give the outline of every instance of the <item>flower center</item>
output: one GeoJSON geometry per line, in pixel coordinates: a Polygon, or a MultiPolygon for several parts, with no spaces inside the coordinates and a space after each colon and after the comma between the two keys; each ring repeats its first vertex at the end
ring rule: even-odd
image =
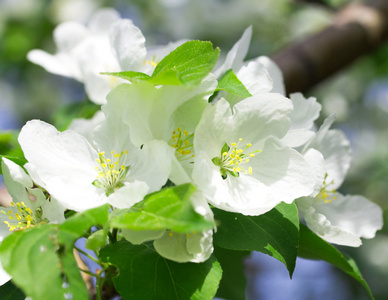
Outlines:
{"type": "Polygon", "coordinates": [[[149,60],[145,60],[143,61],[143,65],[149,64],[151,66],[155,67],[157,66],[159,62],[157,61],[155,56],[154,56],[149,60]]]}
{"type": "Polygon", "coordinates": [[[326,203],[331,203],[332,201],[337,199],[336,194],[336,189],[330,189],[329,187],[334,184],[334,180],[330,181],[332,182],[327,183],[326,179],[327,179],[328,174],[326,173],[324,178],[323,185],[319,193],[316,197],[315,199],[319,201],[323,200],[325,204],[326,203]]]}
{"type": "Polygon", "coordinates": [[[30,227],[38,223],[34,220],[34,216],[32,212],[31,208],[27,207],[24,202],[16,202],[18,203],[11,202],[11,208],[7,211],[1,210],[1,213],[7,215],[9,219],[9,221],[4,221],[4,222],[8,227],[10,231],[22,230],[30,227]]]}
{"type": "Polygon", "coordinates": [[[220,172],[223,179],[226,179],[228,174],[235,177],[239,176],[240,172],[244,172],[245,174],[252,175],[252,167],[248,165],[250,160],[250,158],[254,157],[256,153],[260,153],[262,150],[258,150],[250,151],[249,150],[252,146],[251,142],[242,147],[240,145],[243,139],[241,137],[237,143],[233,142],[230,147],[226,142],[221,150],[221,157],[215,157],[211,160],[215,165],[220,167],[220,172]]]}
{"type": "Polygon", "coordinates": [[[193,152],[193,141],[194,133],[190,134],[185,130],[182,131],[180,127],[177,128],[177,129],[172,132],[172,136],[170,140],[170,143],[171,147],[175,148],[175,154],[179,161],[183,162],[184,161],[191,163],[193,162],[194,155],[193,152]]]}
{"type": "Polygon", "coordinates": [[[96,160],[99,166],[95,167],[96,171],[98,172],[97,179],[93,183],[96,187],[106,189],[106,196],[108,196],[114,192],[114,190],[123,186],[122,182],[126,175],[129,169],[126,165],[126,161],[128,152],[126,150],[119,153],[115,153],[115,151],[111,151],[109,156],[102,152],[98,153],[98,158],[96,160]]]}

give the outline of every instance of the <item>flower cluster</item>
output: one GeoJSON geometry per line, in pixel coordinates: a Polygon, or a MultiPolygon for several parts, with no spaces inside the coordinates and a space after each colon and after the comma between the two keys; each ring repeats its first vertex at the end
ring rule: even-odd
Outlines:
{"type": "Polygon", "coordinates": [[[318,118],[321,107],[314,98],[305,99],[300,93],[286,97],[280,70],[270,59],[262,56],[244,63],[252,28],[247,28],[242,37],[228,53],[223,63],[214,68],[219,50],[208,49],[205,41],[180,42],[156,49],[147,54],[144,44],[145,40],[139,29],[130,20],[120,19],[113,10],[103,10],[94,16],[87,27],[76,23],[64,23],[56,29],[54,35],[58,50],[58,54],[50,55],[40,50],[34,50],[29,53],[28,58],[53,73],[71,77],[83,82],[90,99],[103,106],[93,119],[74,122],[67,131],[59,132],[54,126],[39,120],[29,121],[20,131],[19,142],[27,162],[21,167],[3,157],[2,168],[7,187],[13,199],[12,207],[1,209],[0,239],[15,232],[44,223],[60,224],[65,221],[64,211],[82,212],[106,204],[110,206],[113,222],[108,226],[118,231],[118,237],[137,244],[153,241],[153,247],[161,256],[177,262],[205,262],[213,253],[213,234],[216,229],[212,208],[248,216],[259,216],[270,211],[282,202],[289,204],[296,203],[302,220],[309,228],[326,241],[342,245],[357,246],[361,244],[360,238],[372,238],[382,226],[381,208],[361,196],[345,196],[336,191],[343,181],[350,164],[351,156],[349,143],[343,133],[329,128],[335,119],[330,116],[317,131],[313,122],[318,118]],[[139,204],[162,191],[187,184],[194,188],[186,200],[196,217],[211,225],[196,228],[178,229],[178,220],[172,227],[142,226],[117,225],[127,214],[144,210],[139,204]],[[111,72],[105,76],[98,72],[111,72]]]}

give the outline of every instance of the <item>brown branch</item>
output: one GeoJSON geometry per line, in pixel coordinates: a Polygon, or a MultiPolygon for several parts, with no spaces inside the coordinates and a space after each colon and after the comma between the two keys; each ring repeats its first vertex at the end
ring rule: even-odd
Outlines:
{"type": "Polygon", "coordinates": [[[300,43],[293,45],[272,57],[283,72],[287,93],[298,92],[304,92],[325,79],[334,73],[350,64],[358,58],[373,51],[388,39],[388,0],[372,0],[362,3],[353,3],[342,10],[337,14],[334,24],[318,34],[300,43]]]}

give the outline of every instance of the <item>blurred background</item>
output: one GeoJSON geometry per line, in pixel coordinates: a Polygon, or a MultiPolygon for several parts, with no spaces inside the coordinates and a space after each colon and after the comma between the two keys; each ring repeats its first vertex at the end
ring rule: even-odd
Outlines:
{"type": "MultiPolygon", "coordinates": [[[[142,31],[147,40],[147,46],[158,45],[181,39],[194,39],[209,40],[221,48],[221,54],[226,54],[248,26],[253,25],[253,35],[247,59],[262,55],[272,55],[290,45],[315,34],[333,23],[334,17],[341,8],[353,1],[345,0],[149,0],[0,0],[0,154],[12,151],[16,155],[19,150],[12,148],[19,130],[28,119],[41,119],[64,129],[73,117],[90,116],[99,108],[87,100],[82,84],[74,80],[48,73],[42,68],[27,61],[26,55],[29,50],[36,48],[52,53],[57,52],[52,37],[53,28],[62,22],[71,20],[86,23],[93,12],[101,7],[115,7],[123,18],[130,18],[142,31]]],[[[304,96],[315,96],[323,106],[321,120],[333,112],[337,114],[336,127],[344,131],[351,142],[354,153],[354,159],[346,181],[340,190],[345,194],[361,194],[382,206],[387,222],[388,198],[388,43],[364,57],[345,69],[306,92],[304,96]]],[[[369,299],[366,293],[356,281],[325,263],[298,259],[294,277],[290,281],[286,267],[271,257],[255,252],[246,262],[246,272],[248,280],[247,299],[325,299],[369,299]]],[[[377,299],[388,299],[388,235],[386,225],[373,241],[364,240],[364,245],[357,249],[341,248],[343,252],[350,254],[354,258],[377,299]]]]}

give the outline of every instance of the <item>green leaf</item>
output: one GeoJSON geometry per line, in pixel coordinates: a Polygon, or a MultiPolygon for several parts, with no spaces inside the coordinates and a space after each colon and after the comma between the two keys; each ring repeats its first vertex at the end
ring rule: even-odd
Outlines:
{"type": "Polygon", "coordinates": [[[174,50],[160,61],[157,65],[152,75],[152,76],[139,72],[128,71],[111,73],[107,72],[101,74],[114,76],[128,80],[132,82],[147,81],[155,85],[183,85],[190,88],[198,85],[213,69],[218,59],[220,50],[217,47],[215,50],[210,42],[194,40],[195,41],[188,41],[174,50]]]}
{"type": "Polygon", "coordinates": [[[24,154],[18,142],[18,137],[19,131],[3,131],[5,132],[0,132],[0,173],[2,176],[1,162],[3,157],[4,157],[12,161],[21,166],[22,166],[28,161],[24,158],[24,154]]]}
{"type": "Polygon", "coordinates": [[[106,242],[107,232],[102,229],[97,231],[96,231],[89,236],[85,243],[85,247],[92,250],[97,251],[106,244],[106,242]]]}
{"type": "Polygon", "coordinates": [[[89,119],[93,117],[96,112],[100,110],[100,106],[90,101],[82,101],[82,102],[67,104],[62,106],[57,110],[55,112],[53,116],[53,125],[60,131],[66,130],[74,118],[78,118],[89,119]]]}
{"type": "Polygon", "coordinates": [[[23,292],[12,283],[12,281],[9,281],[1,286],[0,287],[0,291],[1,299],[4,300],[25,300],[26,297],[23,292]]]}
{"type": "Polygon", "coordinates": [[[247,216],[236,213],[232,213],[217,209],[214,209],[214,216],[215,220],[221,222],[214,237],[214,244],[226,249],[246,251],[258,251],[272,256],[285,264],[291,277],[294,270],[297,254],[299,234],[299,223],[298,212],[295,204],[289,204],[281,203],[270,211],[260,216],[247,216]]]}
{"type": "Polygon", "coordinates": [[[246,278],[244,272],[244,260],[249,256],[250,252],[248,251],[238,251],[223,249],[225,248],[215,247],[214,254],[221,265],[223,271],[223,275],[220,284],[219,288],[216,295],[219,298],[238,300],[245,300],[246,278]]]}
{"type": "Polygon", "coordinates": [[[245,98],[250,97],[252,96],[241,81],[238,78],[231,68],[229,70],[225,72],[218,82],[218,83],[217,87],[215,91],[218,91],[223,90],[231,94],[245,98]]]}
{"type": "Polygon", "coordinates": [[[195,187],[190,184],[183,184],[183,185],[165,188],[158,192],[147,195],[144,200],[136,204],[131,209],[117,209],[112,212],[110,222],[111,226],[116,228],[138,230],[158,230],[167,229],[179,233],[185,233],[210,229],[214,226],[213,222],[208,221],[194,210],[190,199],[196,191],[195,187]]]}
{"type": "Polygon", "coordinates": [[[374,297],[369,287],[366,282],[363,278],[354,260],[347,255],[341,253],[340,251],[330,244],[322,239],[310,230],[304,225],[300,223],[300,240],[298,256],[309,259],[323,260],[337,267],[343,271],[357,280],[361,285],[365,287],[372,300],[374,297]]]}
{"type": "Polygon", "coordinates": [[[129,81],[134,83],[143,81],[147,81],[151,79],[151,76],[148,75],[144,73],[131,71],[124,71],[122,72],[102,72],[99,74],[104,75],[108,75],[118,77],[129,81]]]}
{"type": "Polygon", "coordinates": [[[74,240],[85,235],[89,229],[93,226],[100,225],[104,225],[108,222],[109,212],[109,206],[110,205],[107,204],[94,208],[88,210],[74,215],[66,220],[63,224],[59,225],[60,233],[60,238],[63,236],[69,237],[73,237],[74,240]]]}
{"type": "Polygon", "coordinates": [[[17,157],[5,155],[0,155],[0,173],[2,176],[2,167],[1,169],[2,159],[3,157],[8,159],[14,162],[20,166],[23,167],[27,162],[27,160],[23,157],[17,157]]]}
{"type": "Polygon", "coordinates": [[[73,247],[75,240],[84,235],[93,225],[106,223],[108,219],[109,205],[105,205],[81,213],[75,214],[60,225],[50,224],[44,224],[12,233],[3,240],[0,246],[0,256],[3,267],[12,277],[13,282],[18,286],[29,296],[34,299],[62,299],[85,300],[89,299],[88,293],[73,254],[73,247]]]}
{"type": "Polygon", "coordinates": [[[0,255],[3,267],[12,277],[13,282],[18,286],[29,296],[34,299],[68,299],[71,294],[73,300],[88,300],[88,292],[83,282],[70,245],[59,244],[57,235],[58,229],[56,225],[46,224],[10,234],[9,236],[4,239],[0,247],[0,255]]]}
{"type": "Polygon", "coordinates": [[[125,241],[109,245],[100,250],[100,258],[104,261],[116,265],[119,269],[119,275],[113,279],[116,289],[125,300],[151,300],[155,299],[162,300],[175,300],[196,299],[200,300],[213,299],[216,293],[222,274],[221,266],[213,256],[204,263],[178,263],[165,259],[158,254],[148,245],[134,245],[125,241]]]}

